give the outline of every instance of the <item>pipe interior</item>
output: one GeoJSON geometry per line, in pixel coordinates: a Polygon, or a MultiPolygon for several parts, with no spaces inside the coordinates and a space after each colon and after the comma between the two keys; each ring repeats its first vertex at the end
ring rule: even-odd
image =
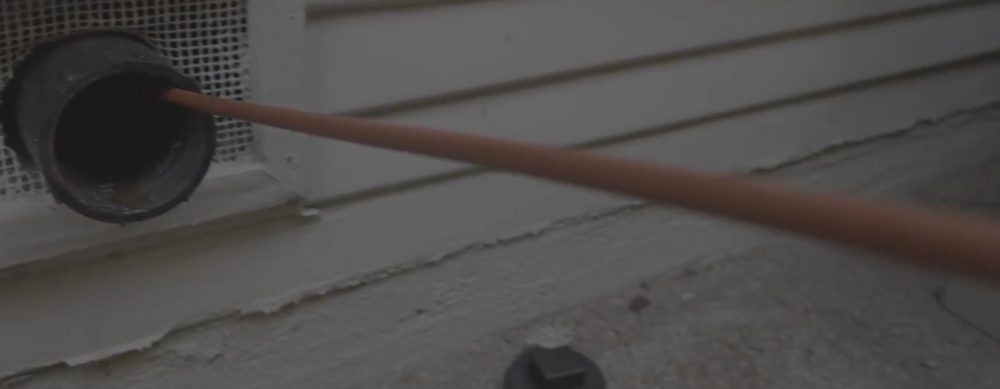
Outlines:
{"type": "Polygon", "coordinates": [[[186,136],[188,114],[174,106],[155,99],[152,94],[169,86],[161,80],[142,73],[120,73],[96,81],[75,95],[67,104],[54,135],[54,155],[59,170],[63,172],[69,181],[78,185],[109,185],[130,187],[151,182],[161,175],[178,159],[186,136]]]}

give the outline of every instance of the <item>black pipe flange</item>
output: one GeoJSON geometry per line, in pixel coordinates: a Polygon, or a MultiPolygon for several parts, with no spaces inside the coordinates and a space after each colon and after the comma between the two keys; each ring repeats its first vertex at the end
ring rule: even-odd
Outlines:
{"type": "Polygon", "coordinates": [[[16,139],[15,149],[30,156],[30,162],[41,172],[54,198],[78,213],[98,221],[121,224],[143,221],[162,215],[188,199],[206,175],[215,151],[215,124],[212,116],[187,110],[159,101],[155,93],[171,87],[199,92],[199,83],[171,67],[170,61],[137,37],[117,32],[91,32],[72,35],[39,45],[16,69],[15,77],[4,92],[4,118],[5,130],[16,139]]]}

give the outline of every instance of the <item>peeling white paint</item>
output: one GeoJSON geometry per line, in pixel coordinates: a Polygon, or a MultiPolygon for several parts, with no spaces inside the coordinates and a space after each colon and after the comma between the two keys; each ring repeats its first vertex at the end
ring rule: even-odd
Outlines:
{"type": "Polygon", "coordinates": [[[71,367],[99,361],[130,352],[145,350],[153,346],[174,329],[172,325],[171,327],[164,328],[147,336],[134,340],[130,342],[99,350],[86,354],[64,359],[62,362],[71,367]]]}
{"type": "Polygon", "coordinates": [[[200,363],[209,362],[218,358],[223,355],[219,348],[209,345],[203,345],[196,342],[189,342],[172,345],[167,350],[167,351],[175,354],[179,358],[188,362],[200,363]]]}
{"type": "Polygon", "coordinates": [[[532,346],[537,346],[545,348],[555,348],[570,345],[575,337],[573,331],[562,327],[546,325],[535,329],[526,337],[526,344],[532,346]]]}
{"type": "Polygon", "coordinates": [[[403,265],[381,270],[365,276],[336,283],[323,283],[304,287],[300,289],[247,304],[238,309],[240,315],[255,314],[273,314],[287,307],[295,305],[306,299],[347,291],[378,282],[399,275],[429,267],[448,260],[476,251],[488,250],[525,239],[536,237],[546,233],[586,222],[620,214],[625,211],[637,209],[646,204],[643,202],[632,202],[624,206],[617,207],[601,212],[594,212],[561,220],[537,222],[501,235],[496,239],[468,244],[460,248],[431,256],[427,259],[413,261],[403,265]]]}

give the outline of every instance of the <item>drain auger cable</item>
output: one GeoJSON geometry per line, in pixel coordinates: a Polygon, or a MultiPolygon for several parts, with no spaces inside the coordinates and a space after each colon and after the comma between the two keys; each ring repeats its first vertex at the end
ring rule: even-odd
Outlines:
{"type": "Polygon", "coordinates": [[[791,188],[733,176],[706,173],[554,147],[529,144],[482,136],[340,116],[321,114],[219,98],[173,89],[162,94],[165,101],[194,110],[341,141],[458,161],[584,187],[612,192],[790,232],[888,255],[895,258],[956,271],[1000,281],[1000,223],[968,215],[895,203],[854,199],[844,196],[791,188]]]}

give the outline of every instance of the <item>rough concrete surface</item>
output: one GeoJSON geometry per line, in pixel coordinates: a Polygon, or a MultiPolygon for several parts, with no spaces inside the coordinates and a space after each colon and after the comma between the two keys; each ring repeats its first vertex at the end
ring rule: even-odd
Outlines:
{"type": "MultiPolygon", "coordinates": [[[[1000,388],[1000,344],[946,311],[937,301],[937,295],[953,276],[917,268],[819,244],[791,241],[753,250],[704,266],[694,265],[676,273],[649,280],[613,296],[591,302],[483,340],[433,360],[423,361],[357,388],[500,388],[504,369],[521,350],[531,344],[556,345],[568,343],[593,358],[602,367],[611,388],[880,388],[1000,388]]],[[[917,197],[926,203],[996,216],[1000,206],[1000,164],[995,163],[930,187],[917,197]]]]}
{"type": "Polygon", "coordinates": [[[818,245],[789,243],[766,249],[753,250],[702,269],[690,268],[680,273],[647,281],[614,297],[598,300],[492,337],[438,359],[425,361],[359,387],[374,388],[499,388],[505,366],[526,344],[572,338],[572,346],[595,359],[605,372],[611,388],[1000,388],[1000,346],[942,309],[934,297],[947,280],[945,275],[914,269],[818,245]]]}

